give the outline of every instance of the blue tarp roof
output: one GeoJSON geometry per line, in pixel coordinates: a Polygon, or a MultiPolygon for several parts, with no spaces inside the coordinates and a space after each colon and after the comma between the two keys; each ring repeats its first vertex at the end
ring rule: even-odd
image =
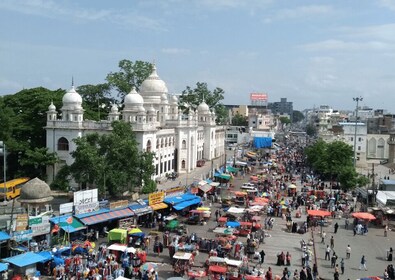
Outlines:
{"type": "Polygon", "coordinates": [[[42,252],[37,252],[37,254],[39,254],[41,256],[45,258],[45,260],[42,260],[41,263],[47,262],[48,261],[52,259],[53,257],[51,252],[47,251],[40,251],[42,252]]]}
{"type": "Polygon", "coordinates": [[[195,197],[194,199],[186,201],[184,201],[180,203],[179,203],[172,207],[176,210],[181,210],[187,207],[195,204],[199,204],[201,202],[201,198],[199,197],[195,197]]]}
{"type": "Polygon", "coordinates": [[[147,205],[142,205],[138,203],[132,203],[134,204],[130,204],[129,207],[131,210],[136,210],[148,207],[148,203],[147,205]]]}
{"type": "Polygon", "coordinates": [[[236,221],[228,221],[226,224],[226,226],[233,228],[239,227],[240,225],[240,223],[236,221]]]}
{"type": "Polygon", "coordinates": [[[272,145],[272,138],[270,137],[254,137],[254,141],[253,144],[255,148],[270,148],[272,145]]]}
{"type": "Polygon", "coordinates": [[[30,265],[35,264],[44,260],[46,259],[42,256],[38,254],[32,252],[28,252],[23,254],[22,254],[12,257],[3,259],[4,262],[10,263],[16,266],[21,267],[29,266],[30,265]]]}
{"type": "Polygon", "coordinates": [[[196,198],[196,195],[188,193],[186,193],[180,196],[168,197],[167,196],[164,200],[165,203],[175,205],[179,203],[184,202],[188,200],[191,200],[196,198]]]}
{"type": "Polygon", "coordinates": [[[2,272],[8,270],[8,264],[2,263],[0,263],[0,272],[2,272]]]}
{"type": "Polygon", "coordinates": [[[9,240],[10,238],[9,234],[5,232],[1,231],[0,232],[0,241],[2,241],[9,240]]]}

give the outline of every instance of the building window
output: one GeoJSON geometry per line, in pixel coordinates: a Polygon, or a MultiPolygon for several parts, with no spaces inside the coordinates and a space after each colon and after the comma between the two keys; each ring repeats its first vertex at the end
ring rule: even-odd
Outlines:
{"type": "Polygon", "coordinates": [[[182,149],[186,149],[186,140],[183,140],[182,143],[182,149]]]}
{"type": "Polygon", "coordinates": [[[187,168],[186,167],[186,163],[185,160],[182,160],[181,167],[183,169],[187,168]]]}
{"type": "Polygon", "coordinates": [[[149,139],[147,142],[146,150],[147,152],[151,152],[151,142],[149,139]]]}
{"type": "Polygon", "coordinates": [[[160,148],[159,147],[159,140],[157,140],[156,143],[156,149],[160,148]]]}
{"type": "Polygon", "coordinates": [[[161,148],[165,147],[164,146],[164,141],[162,137],[161,142],[161,148]]]}
{"type": "Polygon", "coordinates": [[[351,136],[350,141],[353,141],[354,138],[352,137],[351,136]]]}
{"type": "Polygon", "coordinates": [[[69,151],[69,141],[65,138],[63,137],[58,140],[58,144],[57,146],[59,147],[57,147],[59,151],[69,151]]]}
{"type": "Polygon", "coordinates": [[[358,151],[362,150],[361,149],[361,146],[358,146],[358,151]]]}
{"type": "Polygon", "coordinates": [[[360,138],[359,136],[358,141],[361,142],[362,140],[361,136],[360,138]]]}
{"type": "Polygon", "coordinates": [[[168,140],[169,139],[165,138],[165,147],[169,146],[168,145],[168,140]]]}

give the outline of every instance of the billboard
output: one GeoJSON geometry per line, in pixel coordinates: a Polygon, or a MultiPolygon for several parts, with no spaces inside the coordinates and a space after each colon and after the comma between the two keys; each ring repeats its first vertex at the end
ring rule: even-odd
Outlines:
{"type": "Polygon", "coordinates": [[[93,190],[88,190],[76,192],[74,194],[74,200],[75,214],[80,214],[92,212],[98,210],[99,210],[98,193],[98,189],[91,189],[93,190]]]}
{"type": "Polygon", "coordinates": [[[150,205],[158,204],[159,203],[163,202],[163,201],[165,197],[165,192],[156,192],[154,193],[150,193],[148,198],[149,204],[150,205]]]}
{"type": "Polygon", "coordinates": [[[69,202],[71,203],[66,203],[60,204],[59,209],[60,215],[67,213],[72,213],[73,211],[73,202],[69,202]]]}
{"type": "Polygon", "coordinates": [[[250,93],[250,100],[252,101],[267,102],[268,100],[268,95],[265,93],[250,93]]]}
{"type": "Polygon", "coordinates": [[[29,225],[32,231],[33,236],[37,236],[49,233],[50,231],[50,227],[49,216],[43,216],[41,217],[31,217],[29,220],[29,225]]]}

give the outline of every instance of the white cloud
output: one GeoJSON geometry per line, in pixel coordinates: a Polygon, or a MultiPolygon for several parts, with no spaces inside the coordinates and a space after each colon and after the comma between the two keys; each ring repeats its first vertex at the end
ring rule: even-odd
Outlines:
{"type": "Polygon", "coordinates": [[[23,89],[23,86],[19,83],[16,81],[11,80],[3,77],[0,77],[0,94],[5,93],[3,94],[8,94],[13,92],[19,90],[23,89]]]}
{"type": "Polygon", "coordinates": [[[344,27],[339,29],[340,33],[349,37],[356,38],[367,38],[371,40],[373,39],[377,39],[391,42],[395,41],[395,22],[390,24],[372,25],[358,28],[352,27],[344,27]]]}
{"type": "Polygon", "coordinates": [[[330,39],[328,40],[322,41],[303,45],[299,46],[303,49],[307,51],[378,51],[395,50],[395,44],[390,44],[383,42],[378,41],[358,42],[353,41],[347,42],[342,40],[330,39]]]}
{"type": "Polygon", "coordinates": [[[279,10],[274,14],[271,16],[264,19],[265,24],[266,23],[270,23],[277,20],[296,19],[302,18],[303,19],[310,17],[320,16],[324,15],[328,15],[334,11],[332,7],[328,5],[309,5],[307,6],[302,6],[296,7],[292,9],[285,9],[279,10]]]}
{"type": "Polygon", "coordinates": [[[387,8],[393,11],[395,11],[395,0],[380,0],[379,3],[380,6],[387,8]]]}
{"type": "Polygon", "coordinates": [[[165,48],[161,50],[162,53],[171,54],[189,54],[190,52],[190,50],[189,49],[177,48],[165,48]]]}
{"type": "Polygon", "coordinates": [[[158,20],[150,18],[137,14],[131,13],[127,11],[121,11],[106,9],[93,9],[83,8],[79,6],[70,6],[62,5],[58,2],[51,0],[5,0],[0,2],[0,10],[6,10],[23,14],[38,16],[60,20],[83,21],[108,21],[123,26],[135,28],[140,28],[165,31],[163,24],[161,24],[158,20]]]}

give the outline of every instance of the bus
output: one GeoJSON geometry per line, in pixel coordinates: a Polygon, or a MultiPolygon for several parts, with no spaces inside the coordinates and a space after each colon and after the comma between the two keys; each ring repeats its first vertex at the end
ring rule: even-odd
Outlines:
{"type": "Polygon", "coordinates": [[[23,185],[30,180],[30,178],[24,177],[20,178],[14,179],[1,183],[0,184],[0,199],[5,200],[3,199],[9,200],[13,199],[19,196],[20,195],[20,191],[23,185]]]}

